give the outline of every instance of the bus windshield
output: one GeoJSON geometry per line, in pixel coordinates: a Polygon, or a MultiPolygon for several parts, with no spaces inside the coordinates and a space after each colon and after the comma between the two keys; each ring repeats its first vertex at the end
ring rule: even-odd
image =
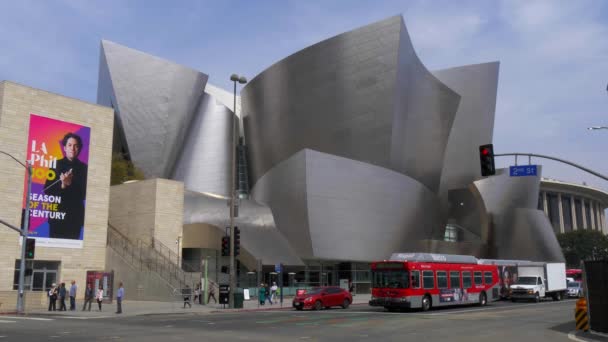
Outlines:
{"type": "Polygon", "coordinates": [[[537,277],[536,277],[523,276],[518,278],[516,283],[522,285],[536,285],[537,277]]]}
{"type": "Polygon", "coordinates": [[[379,271],[372,271],[372,287],[377,288],[409,288],[409,281],[408,272],[403,270],[383,270],[379,271]]]}

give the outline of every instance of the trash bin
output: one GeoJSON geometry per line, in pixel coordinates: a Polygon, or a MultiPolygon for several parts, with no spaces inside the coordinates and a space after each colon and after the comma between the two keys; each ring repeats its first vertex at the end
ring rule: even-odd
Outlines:
{"type": "Polygon", "coordinates": [[[235,293],[234,296],[234,308],[243,308],[244,296],[244,294],[242,293],[235,293]]]}

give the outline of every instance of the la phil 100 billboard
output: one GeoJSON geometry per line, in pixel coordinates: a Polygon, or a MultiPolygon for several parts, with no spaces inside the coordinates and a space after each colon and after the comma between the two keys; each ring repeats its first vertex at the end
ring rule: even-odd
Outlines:
{"type": "MultiPolygon", "coordinates": [[[[29,235],[36,240],[37,245],[48,247],[81,248],[84,234],[84,226],[90,135],[90,127],[30,114],[30,120],[27,153],[27,157],[33,168],[29,210],[30,218],[29,235]]],[[[25,185],[27,190],[27,178],[25,185]]]]}

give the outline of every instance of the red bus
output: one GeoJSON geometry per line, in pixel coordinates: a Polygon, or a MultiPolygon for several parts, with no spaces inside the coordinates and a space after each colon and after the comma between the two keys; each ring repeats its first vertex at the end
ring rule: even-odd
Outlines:
{"type": "Polygon", "coordinates": [[[374,306],[382,306],[391,311],[402,308],[419,308],[426,311],[436,306],[476,304],[483,306],[489,301],[494,301],[500,298],[499,292],[500,286],[497,265],[480,265],[475,257],[471,256],[420,253],[394,253],[389,260],[371,263],[372,283],[372,295],[369,305],[374,306]]]}
{"type": "Polygon", "coordinates": [[[566,276],[569,277],[573,278],[576,281],[582,281],[582,270],[580,269],[567,269],[566,272],[566,276]]]}

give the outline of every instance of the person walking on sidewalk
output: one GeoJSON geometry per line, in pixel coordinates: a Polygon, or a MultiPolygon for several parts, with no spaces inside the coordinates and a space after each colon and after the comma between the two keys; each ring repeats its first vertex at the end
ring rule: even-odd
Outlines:
{"type": "Polygon", "coordinates": [[[272,296],[271,290],[270,289],[269,284],[265,284],[265,289],[266,298],[270,304],[271,305],[273,305],[272,296]]]}
{"type": "Polygon", "coordinates": [[[190,298],[191,294],[191,290],[188,284],[186,286],[183,290],[184,307],[185,309],[186,305],[190,306],[188,307],[191,308],[190,298]]]}
{"type": "Polygon", "coordinates": [[[117,309],[116,314],[121,314],[122,312],[122,301],[124,297],[124,292],[123,283],[121,282],[119,282],[119,288],[117,294],[117,309]]]}
{"type": "Polygon", "coordinates": [[[102,303],[104,295],[104,293],[103,286],[100,284],[96,294],[96,298],[98,305],[99,310],[101,313],[102,307],[102,303]]]}
{"type": "MultiPolygon", "coordinates": [[[[276,283],[277,282],[273,282],[273,284],[270,289],[271,297],[272,301],[274,301],[276,302],[278,287],[276,283]]],[[[272,305],[272,302],[271,303],[272,305]]]]}
{"type": "Polygon", "coordinates": [[[91,284],[89,283],[86,288],[85,291],[84,304],[82,310],[84,312],[88,302],[88,311],[91,311],[91,304],[95,296],[94,293],[94,291],[91,284]]]}
{"type": "Polygon", "coordinates": [[[198,299],[200,305],[200,282],[196,287],[194,291],[194,295],[193,302],[196,303],[198,299]]]}
{"type": "Polygon", "coordinates": [[[51,288],[48,293],[49,299],[49,304],[48,311],[56,311],[56,303],[58,296],[58,291],[57,287],[55,283],[53,283],[51,288]]]}
{"type": "Polygon", "coordinates": [[[75,280],[72,280],[71,285],[69,292],[70,300],[70,311],[75,311],[76,309],[76,298],[77,286],[75,280]]]}
{"type": "Polygon", "coordinates": [[[258,297],[260,305],[265,305],[266,297],[266,289],[263,283],[261,283],[259,288],[259,292],[258,297]]]}
{"type": "Polygon", "coordinates": [[[66,286],[65,288],[65,283],[62,282],[59,290],[60,306],[59,312],[60,311],[67,311],[66,303],[65,301],[67,293],[66,286]]]}
{"type": "Polygon", "coordinates": [[[213,281],[209,280],[209,286],[208,290],[209,294],[208,293],[207,303],[210,303],[210,298],[213,298],[215,304],[217,304],[217,300],[215,296],[215,284],[213,281]]]}

